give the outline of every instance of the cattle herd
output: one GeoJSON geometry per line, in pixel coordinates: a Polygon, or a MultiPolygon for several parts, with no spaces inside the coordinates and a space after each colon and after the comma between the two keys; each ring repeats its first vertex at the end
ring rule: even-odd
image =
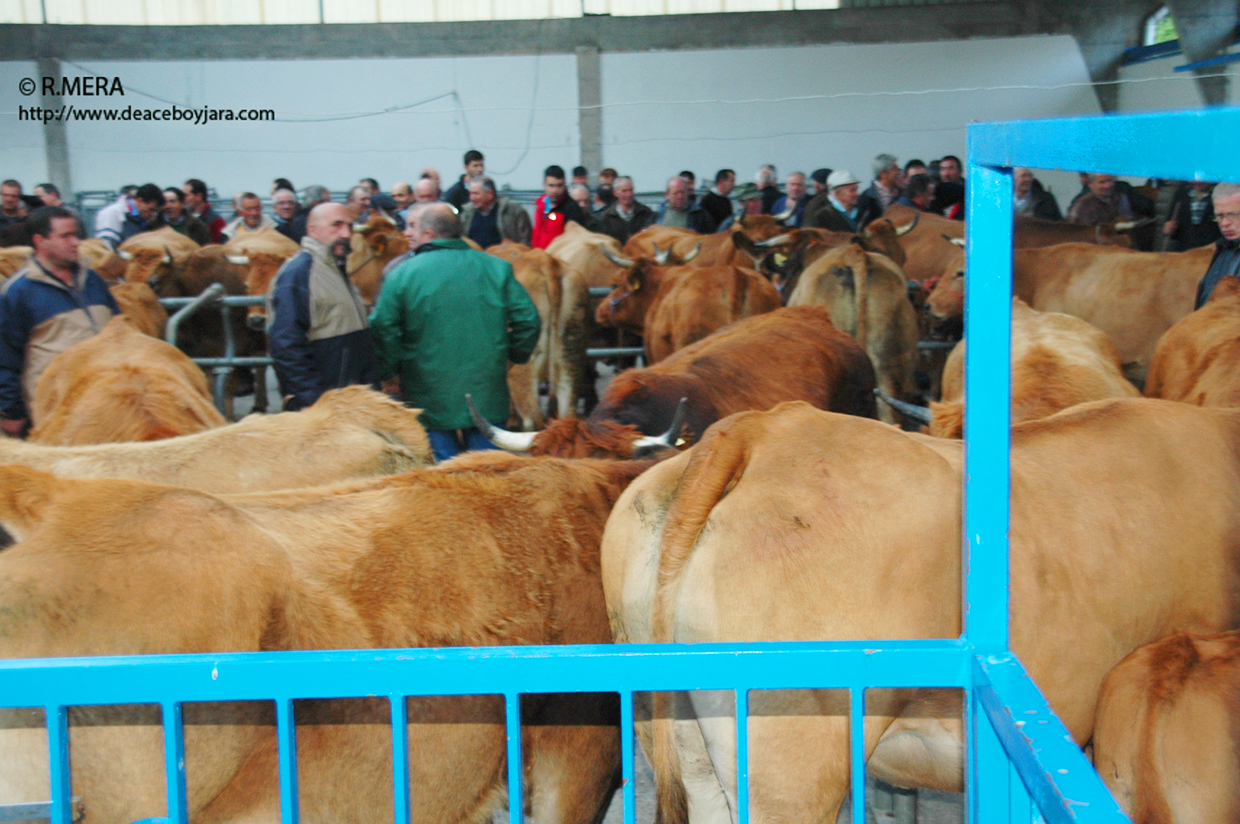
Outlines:
{"type": "MultiPolygon", "coordinates": [[[[0,439],[0,658],[165,653],[544,644],[956,638],[961,630],[963,339],[943,358],[920,352],[919,341],[960,322],[966,281],[962,223],[895,205],[859,235],[783,227],[774,216],[745,216],[716,236],[652,226],[623,244],[573,224],[544,251],[507,242],[486,251],[511,262],[544,324],[534,357],[508,373],[513,405],[507,429],[478,424],[503,451],[474,452],[435,466],[417,412],[365,386],[332,390],[307,410],[229,420],[214,409],[197,358],[223,355],[222,316],[208,312],[181,327],[176,347],[161,341],[166,315],[155,297],[196,295],[217,282],[230,294],[261,295],[296,246],[270,229],[205,248],[168,229],[134,236],[116,251],[84,241],[83,257],[110,282],[123,311],[97,336],[59,355],[36,386],[29,440],[0,439]],[[596,399],[588,347],[640,334],[649,365],[620,372],[596,399]]],[[[1240,495],[1240,280],[1225,280],[1195,313],[1194,291],[1210,252],[1134,252],[1121,235],[1017,217],[1012,324],[1011,646],[1135,822],[1232,822],[1240,819],[1240,637],[1240,495]]],[[[849,791],[848,715],[825,690],[754,693],[749,726],[751,814],[759,821],[833,821],[849,791]]],[[[411,820],[420,824],[482,824],[506,804],[503,699],[486,695],[408,699],[411,820]]],[[[535,821],[597,824],[620,781],[619,709],[613,695],[548,695],[523,698],[525,800],[535,821]]],[[[737,810],[736,738],[730,692],[642,696],[636,731],[655,771],[661,824],[730,824],[737,810]]],[[[296,750],[302,816],[308,821],[391,821],[391,739],[385,699],[299,701],[296,750]]],[[[187,705],[185,764],[192,821],[279,821],[278,746],[268,705],[187,705]]],[[[82,822],[117,824],[166,815],[159,712],[146,707],[87,707],[71,713],[72,790],[82,822]]],[[[868,702],[865,745],[870,773],[895,785],[961,791],[964,773],[960,693],[951,690],[902,689],[868,702]]],[[[0,709],[0,805],[50,798],[47,734],[39,712],[0,709]]],[[[379,214],[355,229],[348,271],[373,304],[385,264],[406,250],[397,228],[379,214]]],[[[262,306],[232,329],[240,355],[264,351],[262,306]]]]}

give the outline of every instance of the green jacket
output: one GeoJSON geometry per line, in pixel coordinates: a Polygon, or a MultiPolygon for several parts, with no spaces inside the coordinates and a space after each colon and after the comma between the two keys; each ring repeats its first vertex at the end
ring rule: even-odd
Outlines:
{"type": "Polygon", "coordinates": [[[526,363],[538,342],[541,325],[537,310],[523,286],[515,279],[511,263],[473,250],[460,239],[437,239],[417,250],[416,255],[393,270],[385,280],[370,321],[382,380],[398,374],[405,403],[425,409],[420,421],[427,430],[453,430],[473,427],[464,396],[469,392],[485,419],[502,425],[509,415],[508,362],[526,363]]]}

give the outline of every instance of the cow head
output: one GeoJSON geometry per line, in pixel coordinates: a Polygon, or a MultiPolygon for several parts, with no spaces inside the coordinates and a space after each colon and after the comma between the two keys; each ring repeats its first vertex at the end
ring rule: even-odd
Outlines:
{"type": "Polygon", "coordinates": [[[632,329],[640,332],[644,328],[645,316],[653,301],[667,269],[693,260],[701,248],[700,244],[681,260],[675,260],[670,246],[665,250],[656,249],[654,256],[633,259],[617,256],[605,247],[601,247],[604,254],[613,264],[625,268],[613,285],[612,290],[596,309],[595,318],[599,325],[632,329]]]}
{"type": "Polygon", "coordinates": [[[926,309],[933,318],[940,320],[946,320],[962,316],[964,309],[965,269],[964,240],[944,235],[944,241],[952,244],[957,247],[944,266],[943,272],[933,284],[925,303],[926,309]]]}
{"type": "Polygon", "coordinates": [[[117,256],[127,263],[124,280],[131,283],[146,283],[158,293],[162,294],[166,283],[172,271],[174,260],[170,251],[165,248],[139,248],[132,250],[122,249],[117,252],[117,256]]]}
{"type": "MultiPolygon", "coordinates": [[[[246,268],[244,280],[247,294],[251,296],[264,296],[268,293],[273,278],[287,259],[285,255],[269,252],[256,251],[246,254],[225,254],[226,262],[246,268]]],[[[261,331],[265,329],[266,321],[266,304],[261,304],[248,307],[247,324],[252,330],[261,331]]]]}
{"type": "Polygon", "coordinates": [[[364,302],[369,306],[373,305],[379,291],[382,271],[391,260],[408,251],[408,241],[390,218],[380,214],[374,214],[363,224],[354,224],[350,251],[346,264],[346,270],[361,294],[364,302]]]}

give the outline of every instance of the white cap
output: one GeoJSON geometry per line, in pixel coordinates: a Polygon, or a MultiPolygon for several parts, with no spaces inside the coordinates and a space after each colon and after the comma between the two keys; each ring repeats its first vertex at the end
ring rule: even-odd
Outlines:
{"type": "Polygon", "coordinates": [[[832,190],[843,185],[857,184],[860,182],[849,170],[836,170],[831,173],[827,180],[827,189],[832,190]]]}

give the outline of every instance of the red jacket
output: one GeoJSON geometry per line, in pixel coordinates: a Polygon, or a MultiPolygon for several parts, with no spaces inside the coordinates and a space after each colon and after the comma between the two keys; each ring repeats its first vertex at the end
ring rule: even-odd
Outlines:
{"type": "Polygon", "coordinates": [[[590,218],[573,199],[566,196],[557,204],[551,205],[547,204],[547,196],[543,195],[536,200],[534,222],[531,241],[532,248],[544,249],[556,238],[564,232],[567,222],[571,220],[589,229],[591,222],[590,218]]]}

